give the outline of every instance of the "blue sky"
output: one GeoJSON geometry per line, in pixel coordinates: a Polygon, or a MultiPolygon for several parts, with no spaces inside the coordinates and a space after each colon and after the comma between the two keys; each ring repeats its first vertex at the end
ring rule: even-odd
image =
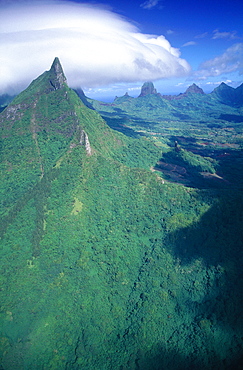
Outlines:
{"type": "Polygon", "coordinates": [[[47,0],[0,0],[0,93],[9,92],[15,93],[24,88],[43,71],[48,69],[55,56],[60,58],[70,86],[83,88],[87,96],[102,100],[110,100],[127,92],[132,96],[137,96],[143,82],[152,81],[159,92],[164,94],[184,92],[187,87],[194,82],[208,92],[212,91],[222,80],[234,88],[242,83],[243,63],[243,2],[235,0],[208,1],[170,0],[91,1],[47,0]]]}

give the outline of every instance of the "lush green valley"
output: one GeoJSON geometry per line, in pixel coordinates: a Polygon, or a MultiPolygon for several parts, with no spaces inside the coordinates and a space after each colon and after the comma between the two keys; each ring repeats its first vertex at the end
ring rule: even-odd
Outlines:
{"type": "Polygon", "coordinates": [[[36,369],[128,370],[241,369],[243,365],[242,340],[243,336],[242,247],[243,200],[242,195],[242,123],[225,121],[220,114],[241,116],[243,107],[221,104],[216,96],[211,97],[210,118],[198,96],[170,101],[153,94],[134,99],[126,96],[110,105],[79,97],[68,85],[57,57],[50,70],[39,77],[4,109],[0,116],[1,134],[1,329],[0,336],[1,368],[5,370],[36,369]],[[172,125],[171,114],[176,117],[172,125]]]}

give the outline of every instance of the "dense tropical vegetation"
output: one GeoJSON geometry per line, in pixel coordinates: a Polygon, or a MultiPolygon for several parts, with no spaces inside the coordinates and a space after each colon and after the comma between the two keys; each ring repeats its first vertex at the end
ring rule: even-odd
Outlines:
{"type": "MultiPolygon", "coordinates": [[[[226,151],[219,139],[214,140],[216,127],[208,128],[209,123],[193,123],[195,130],[192,136],[181,117],[173,123],[152,118],[145,105],[153,100],[153,96],[137,98],[137,111],[131,115],[126,110],[115,111],[116,105],[107,106],[102,118],[97,111],[87,106],[86,102],[98,109],[101,103],[79,98],[75,92],[68,88],[64,75],[60,73],[60,62],[56,58],[51,69],[38,78],[1,113],[1,303],[1,365],[4,370],[25,369],[144,369],[242,369],[242,224],[243,220],[241,134],[241,123],[231,124],[236,133],[226,151]],[[208,132],[204,144],[210,135],[212,139],[207,147],[198,143],[201,131],[208,132]],[[212,154],[212,142],[217,143],[212,154]]],[[[220,132],[227,133],[227,122],[221,122],[220,132]]],[[[157,114],[164,111],[158,106],[157,114]]],[[[191,117],[194,112],[191,104],[191,117]]]]}

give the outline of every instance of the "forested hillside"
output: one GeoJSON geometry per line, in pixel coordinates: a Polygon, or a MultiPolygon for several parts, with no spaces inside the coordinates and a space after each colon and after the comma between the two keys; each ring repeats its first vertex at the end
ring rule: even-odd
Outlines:
{"type": "Polygon", "coordinates": [[[88,107],[68,85],[59,60],[56,57],[50,70],[38,77],[0,113],[1,135],[1,336],[0,340],[1,366],[3,370],[37,369],[128,370],[241,369],[243,364],[242,343],[242,297],[242,224],[243,218],[242,181],[237,160],[232,167],[227,164],[228,158],[214,159],[191,152],[188,147],[180,148],[169,145],[168,137],[158,140],[136,130],[135,124],[123,131],[110,128],[121,118],[107,114],[102,118],[96,110],[88,107]],[[166,174],[162,163],[186,168],[189,183],[171,177],[171,172],[166,174]],[[219,168],[224,181],[212,186],[201,177],[201,171],[215,176],[219,168]]]}

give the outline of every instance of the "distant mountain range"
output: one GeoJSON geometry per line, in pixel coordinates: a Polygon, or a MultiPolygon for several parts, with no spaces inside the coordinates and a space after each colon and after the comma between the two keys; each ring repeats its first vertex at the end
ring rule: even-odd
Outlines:
{"type": "MultiPolygon", "coordinates": [[[[153,82],[149,81],[145,82],[141,88],[141,91],[138,97],[143,97],[149,95],[156,95],[160,97],[169,101],[174,100],[179,100],[189,96],[192,94],[206,95],[210,97],[216,98],[219,102],[231,106],[236,107],[241,107],[243,104],[243,83],[239,86],[237,88],[233,88],[223,82],[210,93],[209,94],[205,94],[202,88],[201,88],[194,83],[187,88],[185,92],[177,95],[164,95],[158,92],[154,86],[153,82]]],[[[0,111],[12,101],[14,97],[8,94],[4,94],[0,96],[0,111]]],[[[120,97],[115,97],[114,103],[123,101],[132,98],[127,92],[124,96],[120,97]]],[[[81,99],[85,99],[87,105],[87,100],[83,90],[80,88],[75,90],[81,99]]]]}
{"type": "Polygon", "coordinates": [[[161,95],[162,98],[170,100],[176,99],[180,99],[185,97],[189,95],[190,94],[204,94],[204,91],[194,83],[190,86],[189,86],[185,92],[178,95],[161,95]]]}
{"type": "Polygon", "coordinates": [[[219,124],[230,121],[235,122],[243,122],[243,84],[234,89],[223,82],[209,94],[205,94],[203,90],[194,83],[183,93],[175,96],[171,95],[162,95],[158,93],[152,82],[145,82],[141,88],[141,92],[137,98],[132,97],[127,93],[120,97],[116,97],[112,103],[104,103],[92,99],[86,98],[87,103],[100,113],[104,117],[123,117],[153,121],[158,121],[199,122],[206,122],[209,124],[219,124]]]}
{"type": "MultiPolygon", "coordinates": [[[[233,88],[222,82],[219,86],[214,89],[208,96],[216,97],[220,102],[231,106],[231,105],[235,107],[239,107],[243,105],[243,84],[236,88],[233,88]]],[[[190,86],[189,86],[185,92],[178,95],[163,95],[160,93],[158,93],[152,82],[145,82],[142,87],[140,95],[137,97],[143,97],[151,94],[159,96],[163,99],[170,100],[174,100],[183,99],[193,94],[205,95],[203,89],[198,86],[194,83],[190,86]]],[[[114,100],[125,98],[129,98],[129,94],[127,93],[122,97],[114,100]]]]}

